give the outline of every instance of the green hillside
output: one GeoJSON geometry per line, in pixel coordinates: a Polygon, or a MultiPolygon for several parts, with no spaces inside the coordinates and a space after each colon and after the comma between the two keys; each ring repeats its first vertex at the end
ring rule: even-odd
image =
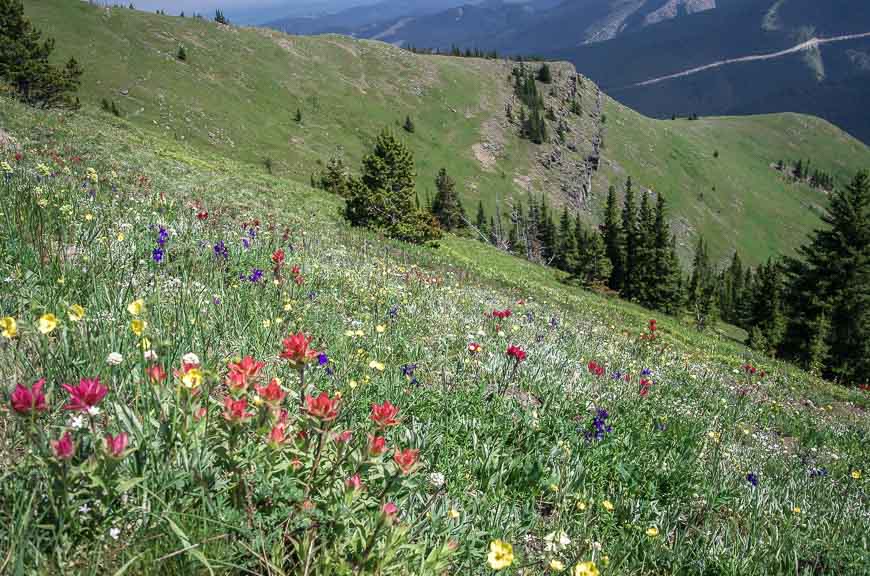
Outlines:
{"type": "MultiPolygon", "coordinates": [[[[75,56],[86,68],[81,93],[85,106],[95,109],[103,98],[116,102],[125,119],[162,137],[191,143],[196,149],[264,169],[268,158],[276,174],[306,183],[332,156],[342,156],[353,169],[379,129],[391,125],[397,130],[407,114],[416,124],[415,134],[402,134],[415,152],[420,195],[424,198],[433,191],[436,171],[443,166],[457,179],[469,212],[481,198],[492,213],[497,197],[524,199],[528,189],[546,192],[557,204],[567,201],[562,184],[578,180],[574,169],[591,151],[591,141],[601,120],[596,113],[596,87],[586,79],[578,90],[584,116],[564,115],[575,151],[559,145],[563,164],[547,169],[539,162],[558,147],[554,142],[538,147],[516,137],[516,127],[505,122],[505,107],[512,99],[509,75],[512,65],[499,61],[415,55],[381,43],[338,37],[290,37],[271,31],[222,27],[212,22],[153,15],[120,8],[98,8],[85,3],[49,0],[27,3],[26,10],[36,24],[58,40],[58,57],[75,56]],[[188,51],[186,63],[175,58],[180,44],[188,51]],[[302,110],[302,123],[293,120],[297,109],[302,110]]],[[[699,232],[707,238],[715,258],[726,259],[736,247],[749,263],[759,263],[772,254],[789,253],[818,221],[817,214],[827,204],[824,193],[785,183],[769,164],[780,159],[812,158],[815,166],[846,179],[858,168],[870,165],[869,149],[829,124],[806,116],[790,115],[669,122],[649,120],[604,97],[605,134],[602,163],[585,210],[591,220],[598,219],[608,183],[620,184],[630,174],[638,185],[664,193],[672,205],[672,221],[686,257],[699,232]]],[[[564,110],[563,92],[574,71],[565,63],[556,67],[556,95],[547,95],[547,106],[564,110]]]]}

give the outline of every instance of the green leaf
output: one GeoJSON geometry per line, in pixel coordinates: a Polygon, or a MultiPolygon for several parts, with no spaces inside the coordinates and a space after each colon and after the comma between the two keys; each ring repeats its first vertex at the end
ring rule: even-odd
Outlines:
{"type": "Polygon", "coordinates": [[[184,548],[187,548],[186,552],[188,552],[193,556],[208,570],[210,575],[214,576],[214,572],[209,562],[200,549],[192,547],[192,546],[188,537],[175,522],[168,517],[164,517],[168,523],[171,529],[180,539],[184,548]]]}

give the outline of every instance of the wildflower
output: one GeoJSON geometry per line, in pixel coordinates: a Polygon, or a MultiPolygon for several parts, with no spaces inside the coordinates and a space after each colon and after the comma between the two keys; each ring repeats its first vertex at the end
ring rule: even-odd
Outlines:
{"type": "Polygon", "coordinates": [[[645,397],[648,395],[652,385],[652,381],[645,379],[640,379],[640,386],[639,393],[641,397],[645,397]]]}
{"type": "Polygon", "coordinates": [[[155,365],[148,366],[145,370],[147,376],[152,384],[157,384],[161,383],[165,381],[167,376],[166,372],[163,367],[157,364],[153,364],[155,365]]]}
{"type": "Polygon", "coordinates": [[[792,509],[792,512],[796,515],[797,515],[801,514],[802,510],[800,507],[796,506],[792,509]]]}
{"type": "Polygon", "coordinates": [[[571,540],[563,530],[558,532],[551,532],[544,537],[545,545],[545,551],[550,552],[558,552],[571,544],[571,540]]]}
{"type": "Polygon", "coordinates": [[[458,519],[460,516],[460,512],[454,508],[450,508],[447,514],[449,518],[454,519],[458,519]]]}
{"type": "Polygon", "coordinates": [[[747,483],[748,482],[755,488],[758,484],[758,478],[757,474],[753,472],[749,472],[746,476],[747,483]]]}
{"type": "MultiPolygon", "coordinates": [[[[203,372],[195,365],[184,370],[181,379],[183,386],[189,390],[196,390],[202,385],[204,378],[203,372]]],[[[191,366],[186,364],[185,364],[185,366],[191,366]]]]}
{"type": "Polygon", "coordinates": [[[99,378],[87,379],[82,378],[78,385],[74,387],[68,384],[61,385],[70,395],[70,400],[63,408],[67,410],[87,411],[96,406],[106,396],[108,389],[100,383],[99,378]]]}
{"type": "Polygon", "coordinates": [[[393,503],[389,502],[382,505],[382,513],[389,519],[394,518],[398,512],[398,507],[393,503]]]}
{"type": "Polygon", "coordinates": [[[510,309],[498,310],[494,310],[491,312],[491,316],[498,319],[503,320],[512,316],[512,312],[510,309]]]}
{"type": "Polygon", "coordinates": [[[274,251],[271,257],[272,262],[277,266],[281,266],[285,260],[285,253],[283,249],[279,249],[274,251]]]}
{"type": "Polygon", "coordinates": [[[301,333],[294,334],[283,340],[283,350],[279,356],[287,360],[290,365],[298,370],[304,369],[305,365],[317,358],[319,353],[309,348],[312,339],[308,336],[300,332],[301,333]]]}
{"type": "Polygon", "coordinates": [[[190,352],[185,354],[182,358],[182,362],[184,366],[191,367],[198,367],[201,363],[199,356],[192,352],[190,352]]]}
{"type": "Polygon", "coordinates": [[[158,235],[156,241],[159,247],[163,247],[166,243],[169,237],[169,233],[165,228],[159,227],[158,231],[158,235]]]}
{"type": "Polygon", "coordinates": [[[17,333],[17,324],[16,320],[12,317],[7,317],[0,318],[0,328],[2,328],[2,336],[7,339],[12,339],[16,337],[17,333]]]}
{"type": "Polygon", "coordinates": [[[242,391],[247,389],[249,384],[254,381],[266,363],[255,360],[252,356],[246,356],[237,362],[232,362],[228,363],[229,372],[227,376],[227,382],[231,389],[238,391],[242,391]]]}
{"type": "Polygon", "coordinates": [[[386,439],[381,436],[371,436],[370,434],[369,439],[368,448],[368,452],[370,456],[378,456],[382,454],[386,451],[386,439]]]}
{"type": "Polygon", "coordinates": [[[369,364],[369,368],[382,372],[383,372],[385,368],[384,364],[375,360],[371,360],[369,364]]]}
{"type": "Polygon", "coordinates": [[[603,440],[606,434],[612,432],[612,427],[606,424],[606,422],[609,417],[608,412],[604,409],[596,409],[596,414],[593,418],[592,425],[594,431],[586,432],[586,439],[589,440],[594,438],[597,442],[603,440]]]}
{"type": "Polygon", "coordinates": [[[254,414],[247,411],[247,398],[243,398],[236,400],[229,396],[224,399],[224,406],[223,417],[228,421],[235,424],[243,422],[251,418],[254,414]]]}
{"type": "Polygon", "coordinates": [[[286,424],[279,423],[272,428],[269,434],[269,445],[274,448],[278,448],[282,444],[285,442],[286,424]]]}
{"type": "Polygon", "coordinates": [[[611,512],[614,510],[614,506],[611,501],[607,500],[603,500],[602,503],[602,507],[609,512],[611,512]]]}
{"type": "Polygon", "coordinates": [[[396,417],[400,409],[386,400],[382,405],[372,404],[370,418],[379,428],[385,428],[395,426],[399,424],[399,422],[396,417]]]}
{"type": "Polygon", "coordinates": [[[317,357],[318,363],[321,366],[328,364],[329,360],[328,356],[324,353],[320,353],[317,357]]]}
{"type": "Polygon", "coordinates": [[[404,475],[410,474],[413,470],[417,462],[417,458],[420,450],[410,449],[406,449],[401,451],[397,450],[395,451],[393,459],[404,475]]]}
{"type": "Polygon", "coordinates": [[[589,372],[598,377],[602,376],[605,370],[603,366],[594,361],[590,361],[587,365],[587,368],[589,372]]]}
{"type": "Polygon", "coordinates": [[[123,361],[123,357],[120,353],[112,352],[107,356],[106,363],[112,366],[120,365],[123,361]]]}
{"type": "Polygon", "coordinates": [[[269,385],[264,387],[260,386],[255,386],[258,395],[267,403],[273,405],[277,405],[281,403],[287,394],[283,391],[277,378],[272,378],[269,383],[269,385]]]}
{"type": "Polygon", "coordinates": [[[55,315],[50,313],[47,313],[40,317],[37,324],[38,329],[42,334],[46,335],[50,333],[56,329],[57,325],[57,319],[55,315]]]}
{"type": "Polygon", "coordinates": [[[10,398],[12,409],[19,414],[26,415],[34,411],[39,412],[43,412],[47,410],[46,400],[45,395],[42,389],[45,383],[45,379],[41,379],[32,384],[30,388],[18,383],[10,398]]]}
{"type": "Polygon", "coordinates": [[[720,441],[721,435],[719,432],[715,431],[709,431],[707,435],[712,441],[717,443],[720,441]]]}
{"type": "Polygon", "coordinates": [[[488,565],[494,570],[501,570],[509,567],[513,564],[514,558],[512,545],[501,540],[497,539],[490,543],[490,549],[488,555],[488,565]]]}
{"type": "Polygon", "coordinates": [[[862,471],[857,469],[856,469],[852,471],[850,475],[852,479],[856,480],[860,480],[862,476],[862,471]]]}
{"type": "Polygon", "coordinates": [[[587,562],[582,562],[575,565],[572,572],[572,576],[599,576],[600,573],[597,567],[593,561],[585,561],[587,562]]]}
{"type": "Polygon", "coordinates": [[[247,279],[252,283],[258,283],[262,278],[263,274],[263,270],[257,268],[253,268],[251,273],[247,279]]]}
{"type": "Polygon", "coordinates": [[[334,420],[338,415],[338,411],[340,399],[338,398],[330,399],[327,393],[323,392],[316,398],[309,396],[305,396],[305,411],[311,416],[323,422],[329,422],[334,420]]]}
{"type": "Polygon", "coordinates": [[[429,475],[429,481],[432,486],[439,489],[445,485],[446,479],[443,473],[438,472],[434,472],[429,475]]]}
{"type": "Polygon", "coordinates": [[[336,442],[346,444],[350,442],[352,438],[353,434],[351,430],[345,430],[338,434],[336,434],[334,438],[336,442]]]}
{"type": "Polygon", "coordinates": [[[209,214],[207,211],[201,211],[196,214],[196,216],[197,220],[202,221],[208,220],[209,214]]]}
{"type": "Polygon", "coordinates": [[[482,350],[482,346],[476,342],[472,342],[468,344],[467,348],[469,353],[473,354],[477,354],[478,353],[482,350]]]}
{"type": "Polygon", "coordinates": [[[164,253],[163,249],[158,247],[159,248],[155,248],[152,252],[152,258],[155,263],[160,263],[164,257],[164,253]]]}
{"type": "Polygon", "coordinates": [[[552,559],[549,563],[549,569],[555,572],[560,572],[564,571],[565,567],[564,563],[563,563],[557,559],[552,559]]]}
{"type": "Polygon", "coordinates": [[[355,474],[355,475],[349,478],[345,482],[346,485],[350,490],[355,491],[360,490],[362,486],[362,482],[360,478],[359,474],[355,474]]]}
{"type": "Polygon", "coordinates": [[[128,313],[134,316],[138,316],[144,313],[145,309],[145,303],[143,299],[138,299],[133,301],[128,304],[127,309],[128,313]]]}
{"type": "Polygon", "coordinates": [[[73,457],[75,450],[75,446],[73,442],[72,437],[68,430],[59,440],[51,441],[51,445],[55,456],[58,460],[68,460],[73,457]]]}
{"type": "Polygon", "coordinates": [[[111,458],[118,459],[122,458],[129,439],[127,434],[122,432],[116,436],[106,435],[105,440],[105,445],[106,451],[111,458]]]}
{"type": "Polygon", "coordinates": [[[507,356],[514,359],[517,364],[525,360],[527,355],[525,351],[521,348],[514,345],[510,345],[505,352],[507,356]]]}
{"type": "Polygon", "coordinates": [[[224,260],[228,259],[229,251],[224,242],[221,240],[213,246],[213,251],[216,256],[224,259],[224,260]]]}
{"type": "Polygon", "coordinates": [[[141,337],[147,325],[145,321],[141,319],[133,319],[130,324],[130,329],[137,337],[141,337]]]}
{"type": "Polygon", "coordinates": [[[648,537],[653,538],[657,537],[659,534],[659,530],[657,527],[653,526],[648,528],[645,532],[648,537]]]}
{"type": "Polygon", "coordinates": [[[114,527],[109,530],[109,536],[114,540],[118,540],[119,536],[120,538],[121,531],[118,527],[114,527]]]}
{"type": "MultiPolygon", "coordinates": [[[[151,349],[147,349],[143,351],[143,358],[147,361],[155,361],[159,358],[157,352],[151,349]]],[[[143,340],[142,345],[144,348],[147,344],[151,344],[146,339],[143,340]]]]}
{"type": "Polygon", "coordinates": [[[85,318],[85,309],[81,305],[75,304],[69,307],[68,312],[68,317],[70,321],[74,322],[78,322],[85,318]]]}

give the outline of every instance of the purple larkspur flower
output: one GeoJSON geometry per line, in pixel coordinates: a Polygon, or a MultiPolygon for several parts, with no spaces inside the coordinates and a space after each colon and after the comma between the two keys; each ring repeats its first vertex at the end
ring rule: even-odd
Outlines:
{"type": "Polygon", "coordinates": [[[227,259],[229,255],[229,251],[225,244],[223,240],[221,240],[213,246],[213,251],[216,256],[220,258],[227,259]]]}
{"type": "Polygon", "coordinates": [[[159,229],[157,239],[157,243],[160,247],[164,246],[169,237],[168,231],[161,226],[159,229]]]}
{"type": "Polygon", "coordinates": [[[397,305],[393,305],[389,310],[389,316],[392,320],[393,319],[397,318],[398,314],[398,307],[397,305]]]}
{"type": "Polygon", "coordinates": [[[254,268],[248,278],[249,282],[256,283],[262,279],[263,273],[262,269],[254,268]]]}
{"type": "Polygon", "coordinates": [[[163,259],[164,255],[164,252],[159,246],[152,251],[152,258],[156,263],[160,263],[163,259]]]}
{"type": "Polygon", "coordinates": [[[326,353],[320,353],[318,356],[318,363],[321,367],[329,363],[329,359],[326,353]]]}
{"type": "Polygon", "coordinates": [[[248,231],[248,236],[252,239],[256,238],[256,231],[254,228],[250,228],[248,231]]]}
{"type": "Polygon", "coordinates": [[[248,238],[243,238],[242,241],[243,246],[246,250],[250,248],[250,240],[249,242],[248,238]]]}
{"type": "Polygon", "coordinates": [[[649,376],[653,373],[652,372],[650,369],[646,368],[642,370],[641,375],[644,376],[649,376]]]}
{"type": "Polygon", "coordinates": [[[755,487],[757,486],[759,481],[758,476],[755,472],[750,472],[746,475],[746,479],[748,483],[755,487]]]}

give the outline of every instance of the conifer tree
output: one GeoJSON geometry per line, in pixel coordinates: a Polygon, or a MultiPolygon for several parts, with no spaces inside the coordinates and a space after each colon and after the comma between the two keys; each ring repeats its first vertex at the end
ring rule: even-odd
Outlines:
{"type": "Polygon", "coordinates": [[[554,255],[553,262],[553,266],[564,271],[569,271],[568,262],[571,253],[568,244],[576,245],[572,224],[567,206],[564,206],[560,219],[557,237],[557,246],[554,255]]]}
{"type": "Polygon", "coordinates": [[[847,187],[836,190],[832,196],[829,211],[823,218],[826,227],[813,233],[809,244],[799,250],[800,259],[785,262],[789,280],[787,303],[788,323],[780,352],[808,367],[820,348],[827,348],[827,357],[823,361],[822,375],[849,384],[864,382],[870,370],[870,267],[870,175],[863,171],[858,173],[847,187]],[[824,332],[828,332],[825,347],[817,346],[824,332]]]}
{"type": "Polygon", "coordinates": [[[757,270],[757,279],[752,306],[751,320],[749,324],[750,334],[750,345],[759,351],[769,354],[776,350],[782,339],[785,328],[785,321],[782,308],[782,282],[780,265],[768,259],[768,263],[757,270]]]}
{"type": "Polygon", "coordinates": [[[404,121],[403,128],[404,130],[409,133],[414,133],[415,131],[415,126],[413,122],[410,117],[411,116],[406,116],[405,123],[404,121]]]}
{"type": "Polygon", "coordinates": [[[698,330],[704,330],[714,318],[715,297],[714,274],[710,263],[706,244],[700,236],[696,249],[693,262],[693,267],[688,289],[687,302],[698,330]]]}
{"type": "Polygon", "coordinates": [[[225,24],[223,25],[229,24],[229,22],[225,17],[223,12],[219,9],[217,9],[215,13],[214,21],[220,24],[225,24]]]}
{"type": "Polygon", "coordinates": [[[624,248],[622,234],[619,222],[618,208],[615,187],[609,186],[604,223],[604,242],[607,256],[611,263],[612,271],[607,283],[608,287],[618,292],[622,289],[624,272],[624,248]]]}
{"type": "Polygon", "coordinates": [[[547,63],[543,63],[541,67],[538,72],[537,79],[541,82],[547,84],[552,83],[552,75],[550,67],[547,63]]]}
{"type": "Polygon", "coordinates": [[[637,250],[637,215],[631,177],[626,181],[622,215],[622,236],[624,260],[623,277],[621,295],[628,300],[632,300],[636,296],[637,250]]]}
{"type": "Polygon", "coordinates": [[[433,214],[438,221],[442,229],[449,231],[464,228],[466,224],[465,211],[455,189],[455,181],[447,174],[446,169],[442,168],[437,175],[435,183],[437,191],[432,203],[431,209],[433,214]]]}
{"type": "Polygon", "coordinates": [[[666,219],[666,204],[663,194],[659,193],[656,205],[654,221],[652,228],[652,259],[651,274],[648,280],[650,285],[647,292],[651,308],[668,312],[675,308],[677,297],[677,286],[681,272],[672,241],[675,242],[666,219]]]}
{"type": "Polygon", "coordinates": [[[637,222],[635,269],[634,276],[635,281],[634,298],[642,305],[649,308],[656,308],[655,297],[653,293],[656,280],[655,259],[655,242],[654,219],[649,202],[649,194],[642,193],[637,222]]]}
{"type": "Polygon", "coordinates": [[[23,3],[19,0],[0,0],[0,83],[10,86],[18,98],[29,105],[45,108],[67,106],[77,108],[78,100],[73,96],[79,86],[82,69],[74,58],[70,58],[63,67],[57,67],[50,63],[50,57],[54,49],[55,44],[53,39],[42,39],[41,32],[33,27],[29,19],[24,16],[23,3]]]}
{"type": "Polygon", "coordinates": [[[343,197],[347,197],[348,193],[348,175],[344,163],[340,157],[334,157],[329,160],[325,171],[320,180],[320,187],[325,190],[343,197]]]}
{"type": "Polygon", "coordinates": [[[345,209],[345,216],[353,225],[371,227],[382,231],[392,237],[414,243],[423,243],[439,238],[438,224],[429,213],[415,208],[415,174],[413,157],[409,149],[388,130],[384,130],[377,138],[373,151],[364,157],[362,164],[362,174],[360,178],[351,178],[348,183],[348,199],[345,209]]]}
{"type": "Polygon", "coordinates": [[[488,234],[487,228],[486,217],[485,212],[482,200],[479,200],[479,203],[475,220],[475,226],[478,230],[479,233],[478,236],[480,238],[482,234],[485,238],[488,234]]]}

